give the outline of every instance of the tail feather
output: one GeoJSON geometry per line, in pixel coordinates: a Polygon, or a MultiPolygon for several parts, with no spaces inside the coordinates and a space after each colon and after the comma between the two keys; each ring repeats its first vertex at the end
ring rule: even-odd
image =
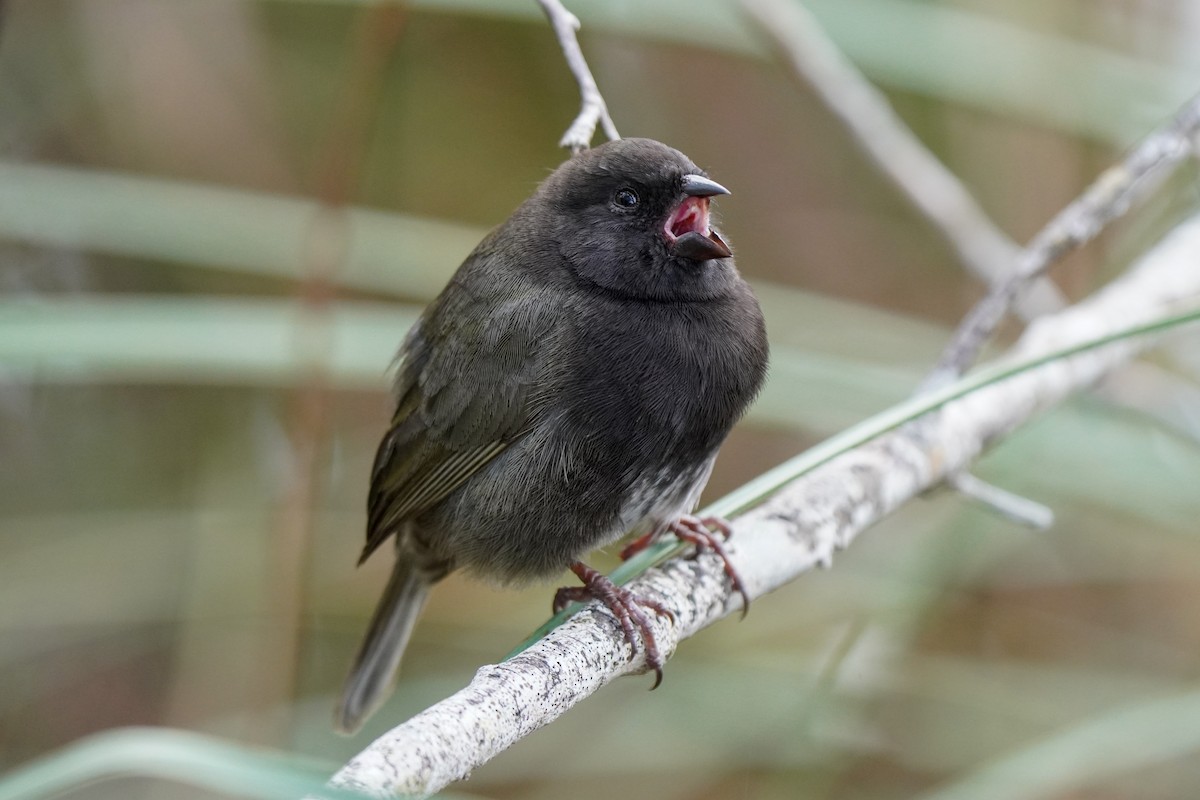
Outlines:
{"type": "Polygon", "coordinates": [[[420,568],[411,557],[399,554],[384,594],[373,615],[368,630],[343,689],[342,695],[335,712],[335,724],[341,733],[354,734],[390,693],[393,680],[416,621],[427,600],[431,587],[441,576],[420,568]]]}

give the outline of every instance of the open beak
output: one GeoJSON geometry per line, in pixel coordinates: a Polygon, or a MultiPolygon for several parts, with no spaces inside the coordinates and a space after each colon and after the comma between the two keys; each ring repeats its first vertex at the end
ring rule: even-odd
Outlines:
{"type": "Polygon", "coordinates": [[[709,223],[709,197],[730,194],[729,190],[714,181],[700,175],[688,175],[683,178],[682,187],[685,197],[678,207],[670,214],[664,226],[664,232],[671,248],[675,254],[691,260],[700,261],[730,257],[732,252],[709,223]]]}

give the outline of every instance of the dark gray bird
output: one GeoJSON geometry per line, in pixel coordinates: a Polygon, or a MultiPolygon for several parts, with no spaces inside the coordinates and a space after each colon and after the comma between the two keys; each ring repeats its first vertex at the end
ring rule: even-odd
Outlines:
{"type": "Polygon", "coordinates": [[[762,385],[769,351],[758,301],[736,270],[730,250],[709,222],[709,198],[728,193],[680,152],[650,139],[622,139],[579,153],[553,172],[507,221],[485,237],[413,328],[401,347],[392,424],[377,452],[369,494],[367,542],[362,560],[393,536],[397,553],[394,569],[345,687],[335,718],[339,728],[352,733],[386,696],[412,629],[432,586],[457,568],[499,584],[520,584],[571,569],[585,581],[582,589],[560,591],[556,605],[588,593],[613,607],[635,649],[638,627],[649,665],[661,674],[661,664],[643,607],[666,611],[617,587],[579,561],[587,552],[632,533],[646,539],[672,530],[716,544],[689,513],[695,507],[720,445],[762,385]]]}

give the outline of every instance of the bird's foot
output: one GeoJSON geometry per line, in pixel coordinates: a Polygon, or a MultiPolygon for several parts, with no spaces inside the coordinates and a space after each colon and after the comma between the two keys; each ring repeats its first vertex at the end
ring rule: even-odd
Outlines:
{"type": "Polygon", "coordinates": [[[729,579],[734,590],[741,595],[743,601],[742,618],[746,616],[750,603],[750,597],[725,548],[721,537],[718,532],[728,539],[732,533],[731,524],[726,520],[719,517],[700,518],[690,514],[682,516],[667,527],[680,540],[693,544],[699,552],[710,550],[722,560],[725,574],[729,579]]]}
{"type": "Polygon", "coordinates": [[[579,602],[595,599],[605,604],[617,619],[632,650],[636,653],[639,637],[644,648],[647,667],[654,670],[657,679],[651,689],[657,688],[662,680],[664,662],[658,648],[651,622],[644,609],[648,609],[659,615],[674,620],[674,614],[667,608],[656,601],[636,595],[624,588],[614,584],[608,577],[580,562],[571,565],[571,570],[580,578],[584,585],[580,587],[562,587],[556,593],[553,605],[554,614],[560,612],[571,602],[579,602]]]}

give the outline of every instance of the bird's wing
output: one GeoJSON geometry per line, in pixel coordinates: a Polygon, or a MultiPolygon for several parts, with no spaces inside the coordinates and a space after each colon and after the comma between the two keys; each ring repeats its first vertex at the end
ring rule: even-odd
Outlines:
{"type": "Polygon", "coordinates": [[[400,523],[437,504],[529,429],[548,390],[552,365],[547,356],[561,330],[554,304],[532,297],[528,288],[487,286],[476,282],[452,287],[430,307],[402,345],[396,389],[398,404],[390,429],[379,446],[369,491],[367,542],[359,563],[396,531],[400,523]]]}

